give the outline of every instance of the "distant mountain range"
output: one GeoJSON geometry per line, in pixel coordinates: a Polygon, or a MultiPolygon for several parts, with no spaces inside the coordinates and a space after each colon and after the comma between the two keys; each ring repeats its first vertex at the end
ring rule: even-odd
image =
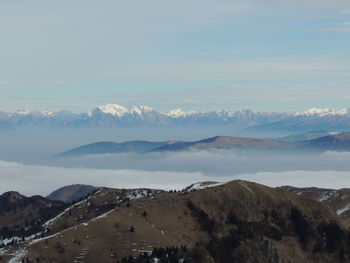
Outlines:
{"type": "Polygon", "coordinates": [[[132,152],[136,153],[159,152],[167,152],[197,150],[213,150],[217,149],[224,150],[243,150],[247,151],[251,150],[260,151],[268,151],[272,150],[289,151],[291,150],[296,151],[325,151],[329,150],[338,151],[350,151],[350,132],[346,132],[341,134],[329,135],[313,139],[299,142],[294,142],[251,138],[224,136],[218,136],[201,140],[188,142],[182,141],[148,142],[150,141],[131,141],[119,143],[113,142],[100,142],[84,145],[56,155],[55,157],[67,157],[87,155],[97,154],[118,153],[128,153],[132,152]]]}
{"type": "Polygon", "coordinates": [[[339,110],[327,109],[316,109],[314,108],[304,112],[290,112],[286,113],[270,112],[258,112],[249,110],[229,111],[185,111],[178,109],[166,112],[160,112],[150,107],[144,106],[135,106],[128,109],[116,104],[108,104],[106,105],[97,107],[90,112],[81,113],[77,114],[66,110],[59,111],[37,110],[23,110],[12,113],[0,112],[0,128],[6,129],[26,127],[41,128],[111,128],[134,127],[193,127],[204,126],[219,127],[223,126],[228,127],[233,130],[243,130],[247,132],[279,132],[283,133],[298,132],[303,132],[322,129],[328,131],[341,131],[350,130],[350,113],[348,109],[339,110]]]}
{"type": "Polygon", "coordinates": [[[335,132],[344,131],[350,130],[350,117],[349,110],[344,109],[339,111],[327,110],[312,109],[308,111],[303,113],[295,113],[285,118],[280,120],[259,125],[255,125],[251,127],[245,129],[246,132],[261,133],[282,133],[286,134],[299,132],[298,133],[310,131],[315,130],[322,130],[335,132]]]}
{"type": "Polygon", "coordinates": [[[287,142],[272,140],[267,140],[250,138],[223,136],[218,136],[210,138],[196,141],[185,142],[183,141],[169,141],[161,142],[139,141],[131,141],[119,143],[113,142],[98,142],[81,146],[56,155],[55,157],[66,157],[98,154],[117,153],[128,153],[132,152],[137,153],[158,152],[175,151],[200,150],[222,149],[251,150],[268,150],[287,149],[295,147],[295,144],[287,142]]]}

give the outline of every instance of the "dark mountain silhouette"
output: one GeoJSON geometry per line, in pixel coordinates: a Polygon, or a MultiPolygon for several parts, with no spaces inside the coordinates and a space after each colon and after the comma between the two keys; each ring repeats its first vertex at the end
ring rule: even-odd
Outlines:
{"type": "Polygon", "coordinates": [[[326,136],[311,140],[303,142],[303,147],[304,147],[317,150],[336,151],[350,151],[350,132],[346,132],[338,134],[326,136]]]}
{"type": "Polygon", "coordinates": [[[81,146],[67,151],[57,155],[54,157],[64,157],[84,155],[98,154],[115,153],[126,153],[133,152],[140,153],[149,151],[155,148],[160,147],[169,143],[170,142],[160,142],[138,141],[128,141],[120,143],[114,142],[98,142],[86,145],[81,146]]]}

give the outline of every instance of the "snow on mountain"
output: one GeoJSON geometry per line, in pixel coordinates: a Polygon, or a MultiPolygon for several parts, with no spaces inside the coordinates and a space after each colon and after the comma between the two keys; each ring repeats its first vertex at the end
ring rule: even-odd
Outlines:
{"type": "Polygon", "coordinates": [[[350,110],[346,109],[337,110],[325,108],[324,109],[316,108],[312,108],[308,110],[301,112],[297,112],[293,115],[296,116],[309,116],[315,117],[315,116],[319,117],[330,116],[341,116],[348,115],[350,110]]]}
{"type": "Polygon", "coordinates": [[[96,112],[100,111],[101,113],[108,114],[115,116],[121,117],[122,116],[129,112],[127,109],[117,104],[106,104],[108,105],[99,106],[93,111],[96,112]]]}
{"type": "Polygon", "coordinates": [[[9,128],[17,126],[33,127],[60,126],[64,126],[71,123],[77,119],[78,115],[72,112],[65,110],[60,111],[38,110],[19,110],[12,114],[10,114],[6,121],[4,121],[2,126],[9,128]]]}
{"type": "Polygon", "coordinates": [[[335,110],[333,109],[324,109],[312,108],[308,110],[301,112],[295,112],[288,115],[284,118],[278,121],[272,122],[267,122],[260,125],[253,125],[253,127],[248,127],[245,132],[250,132],[264,134],[269,134],[273,133],[279,136],[285,136],[289,134],[303,133],[318,130],[338,132],[349,131],[350,129],[350,114],[348,109],[335,110]]]}
{"type": "Polygon", "coordinates": [[[133,106],[130,111],[130,113],[133,113],[141,115],[149,113],[153,112],[152,113],[156,112],[153,108],[146,106],[133,106]]]}
{"type": "Polygon", "coordinates": [[[164,114],[172,118],[181,118],[186,117],[192,115],[197,113],[195,111],[191,111],[187,112],[183,111],[181,108],[177,108],[179,109],[172,110],[165,113],[164,114]]]}
{"type": "Polygon", "coordinates": [[[236,111],[221,110],[217,111],[213,110],[209,111],[185,111],[181,109],[177,109],[165,112],[161,112],[147,106],[135,106],[128,108],[115,104],[105,104],[97,107],[90,112],[78,114],[64,110],[60,111],[40,110],[21,110],[11,114],[0,112],[0,127],[10,128],[15,127],[68,127],[72,128],[77,127],[103,127],[107,128],[152,126],[153,127],[174,127],[178,126],[185,127],[189,126],[193,127],[198,126],[225,126],[230,127],[235,130],[264,125],[272,125],[273,129],[278,126],[282,125],[287,128],[298,123],[305,121],[302,130],[308,131],[315,129],[315,125],[308,129],[309,120],[317,121],[318,125],[323,129],[336,130],[333,126],[343,123],[350,123],[350,114],[348,109],[337,110],[331,109],[322,109],[312,108],[306,111],[286,113],[270,112],[258,112],[245,109],[236,111]]]}
{"type": "Polygon", "coordinates": [[[16,115],[22,115],[26,116],[24,115],[41,116],[50,116],[54,114],[54,112],[53,111],[45,110],[18,110],[20,111],[16,111],[13,116],[16,115]]]}

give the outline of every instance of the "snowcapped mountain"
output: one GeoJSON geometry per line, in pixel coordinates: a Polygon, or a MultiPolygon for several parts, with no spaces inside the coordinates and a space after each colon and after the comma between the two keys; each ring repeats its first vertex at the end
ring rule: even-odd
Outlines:
{"type": "Polygon", "coordinates": [[[303,112],[298,112],[293,115],[295,116],[299,116],[316,117],[337,116],[344,116],[349,115],[349,109],[345,109],[337,110],[325,108],[325,109],[312,108],[308,110],[303,112]]]}
{"type": "Polygon", "coordinates": [[[2,123],[1,127],[5,127],[8,128],[21,126],[28,127],[49,127],[68,126],[79,118],[77,114],[66,110],[59,111],[39,110],[21,110],[9,115],[9,117],[2,123]]]}
{"type": "Polygon", "coordinates": [[[172,110],[165,113],[165,115],[166,115],[172,118],[181,118],[186,117],[197,113],[195,111],[191,111],[187,112],[183,111],[181,108],[177,108],[179,109],[172,110]]]}
{"type": "Polygon", "coordinates": [[[109,114],[111,115],[120,117],[128,113],[128,110],[125,108],[119,105],[115,104],[106,104],[108,105],[98,106],[98,107],[94,109],[95,114],[101,113],[104,114],[109,114]]]}
{"type": "Polygon", "coordinates": [[[336,110],[332,109],[319,109],[313,108],[307,111],[292,113],[285,118],[278,121],[272,122],[266,122],[265,124],[253,126],[246,129],[246,131],[251,131],[255,133],[259,132],[262,133],[269,133],[271,132],[284,134],[308,132],[314,130],[321,130],[338,132],[350,130],[350,114],[349,109],[336,110]]]}
{"type": "Polygon", "coordinates": [[[161,112],[147,106],[135,106],[128,108],[115,104],[109,104],[96,107],[93,111],[78,114],[64,110],[60,111],[38,110],[22,110],[9,114],[0,111],[0,127],[5,128],[28,127],[63,128],[86,128],[90,127],[97,128],[144,127],[217,127],[225,126],[233,130],[249,129],[251,131],[282,131],[299,132],[320,129],[335,131],[350,129],[350,113],[348,109],[337,110],[331,109],[321,109],[313,108],[307,111],[299,112],[282,113],[274,112],[259,112],[248,110],[229,111],[225,110],[215,111],[185,111],[181,109],[177,109],[166,112],[161,112]]]}

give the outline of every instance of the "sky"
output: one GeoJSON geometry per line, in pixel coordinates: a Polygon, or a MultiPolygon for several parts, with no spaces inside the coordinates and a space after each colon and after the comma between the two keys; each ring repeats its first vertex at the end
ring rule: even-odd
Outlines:
{"type": "Polygon", "coordinates": [[[103,0],[99,1],[81,0],[46,1],[42,0],[20,1],[0,1],[0,110],[12,112],[21,109],[68,109],[78,112],[90,110],[99,104],[116,103],[124,106],[147,105],[164,111],[180,107],[186,110],[228,109],[233,110],[244,108],[256,110],[295,111],[316,107],[343,108],[349,107],[350,91],[350,1],[346,0],[258,0],[181,0],[173,1],[157,0],[137,1],[103,0]]]}

